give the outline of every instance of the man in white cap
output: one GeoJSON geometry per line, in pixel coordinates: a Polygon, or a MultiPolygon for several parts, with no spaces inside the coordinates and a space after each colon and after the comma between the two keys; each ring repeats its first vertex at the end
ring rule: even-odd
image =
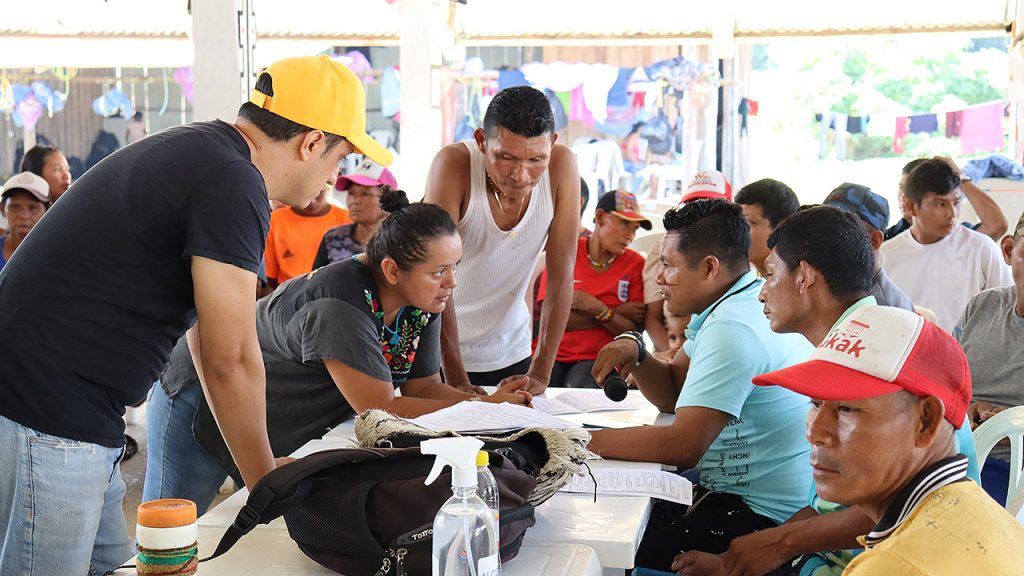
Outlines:
{"type": "MultiPolygon", "coordinates": [[[[867,549],[847,566],[843,575],[903,574],[910,575],[969,574],[1024,574],[1024,528],[967,476],[967,456],[955,452],[953,435],[966,416],[972,393],[968,363],[956,341],[934,324],[907,310],[880,306],[859,308],[829,332],[808,361],[753,378],[759,386],[780,386],[812,398],[812,408],[807,418],[806,436],[811,445],[810,459],[819,495],[830,501],[861,508],[876,524],[859,542],[867,549]]],[[[691,556],[678,555],[671,569],[686,575],[691,556]]]]}
{"type": "Polygon", "coordinates": [[[27,235],[40,220],[50,205],[48,184],[43,178],[30,172],[22,172],[12,177],[5,182],[0,200],[0,213],[7,218],[8,226],[7,233],[0,237],[0,270],[2,270],[15,251],[25,239],[27,235]]]}
{"type": "Polygon", "coordinates": [[[118,151],[88,171],[38,225],[0,275],[0,425],[0,518],[7,518],[0,529],[0,574],[102,574],[126,560],[132,552],[121,506],[126,487],[117,468],[124,449],[124,409],[141,401],[162,369],[175,342],[190,325],[189,342],[198,372],[224,437],[250,487],[275,466],[266,430],[265,375],[255,327],[256,274],[268,230],[269,198],[302,208],[318,194],[342,158],[356,149],[385,165],[392,156],[365,133],[365,96],[361,81],[345,67],[324,56],[293,58],[274,63],[259,76],[250,101],[243,104],[234,122],[202,122],[160,131],[118,151]]]}
{"type": "Polygon", "coordinates": [[[337,190],[347,193],[346,203],[351,222],[331,229],[324,234],[313,264],[313,269],[319,268],[333,262],[344,260],[364,251],[366,243],[378,224],[388,214],[380,207],[379,202],[384,186],[397,188],[397,181],[388,169],[365,158],[353,173],[340,176],[335,186],[337,190]]]}

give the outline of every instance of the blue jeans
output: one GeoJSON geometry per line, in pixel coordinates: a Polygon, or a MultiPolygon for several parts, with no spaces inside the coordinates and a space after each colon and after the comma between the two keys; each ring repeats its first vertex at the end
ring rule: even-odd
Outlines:
{"type": "Polygon", "coordinates": [[[0,574],[21,576],[65,574],[73,576],[86,575],[101,575],[131,559],[132,551],[122,507],[125,490],[119,467],[124,450],[44,434],[0,416],[0,510],[2,545],[0,552],[0,574]]]}
{"type": "Polygon", "coordinates": [[[195,501],[199,515],[205,513],[227,476],[223,469],[195,440],[192,430],[192,423],[203,394],[201,386],[184,387],[174,398],[169,398],[158,380],[151,391],[147,411],[147,465],[143,491],[143,502],[163,498],[182,498],[195,501]]]}

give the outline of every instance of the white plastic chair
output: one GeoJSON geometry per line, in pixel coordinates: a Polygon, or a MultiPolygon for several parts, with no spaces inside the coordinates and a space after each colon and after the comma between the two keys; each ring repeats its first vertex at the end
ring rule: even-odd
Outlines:
{"type": "Polygon", "coordinates": [[[630,246],[632,250],[639,252],[648,256],[651,249],[654,245],[662,239],[665,233],[663,231],[659,232],[654,232],[645,234],[634,239],[630,246]]]}
{"type": "Polygon", "coordinates": [[[1024,466],[1024,406],[1017,406],[1000,412],[976,428],[973,433],[978,463],[984,463],[993,447],[1004,438],[1010,438],[1010,472],[1006,502],[1008,511],[1020,517],[1018,510],[1010,507],[1020,507],[1024,502],[1021,478],[1022,466],[1024,466]]]}

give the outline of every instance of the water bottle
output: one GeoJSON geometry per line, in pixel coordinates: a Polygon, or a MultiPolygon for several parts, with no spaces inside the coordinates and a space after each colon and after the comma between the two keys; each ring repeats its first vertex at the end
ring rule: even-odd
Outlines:
{"type": "Polygon", "coordinates": [[[483,443],[475,438],[458,437],[430,439],[421,443],[421,453],[438,455],[435,463],[425,482],[431,484],[447,464],[452,467],[452,487],[453,495],[438,511],[433,523],[432,576],[498,576],[500,567],[497,539],[498,528],[491,510],[478,495],[477,484],[476,457],[483,443]]]}
{"type": "Polygon", "coordinates": [[[495,520],[495,524],[498,528],[499,534],[499,540],[498,545],[500,550],[500,511],[499,490],[498,485],[494,476],[488,468],[489,460],[489,456],[487,452],[482,450],[478,452],[476,461],[477,469],[477,483],[478,495],[491,510],[495,520]]]}

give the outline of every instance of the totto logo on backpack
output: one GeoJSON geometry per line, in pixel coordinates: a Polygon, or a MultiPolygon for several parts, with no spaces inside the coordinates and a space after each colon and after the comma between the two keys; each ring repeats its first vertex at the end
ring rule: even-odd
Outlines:
{"type": "MultiPolygon", "coordinates": [[[[434,456],[421,454],[418,448],[352,448],[319,452],[283,466],[269,473],[257,483],[233,524],[226,532],[211,559],[225,553],[246,533],[283,515],[290,535],[303,553],[324,567],[346,575],[401,576],[429,575],[431,570],[432,522],[440,507],[451,495],[450,472],[444,472],[431,486],[423,483],[434,462],[434,456]]],[[[537,483],[533,475],[516,467],[510,460],[497,452],[490,452],[491,470],[499,484],[501,508],[500,523],[501,560],[506,563],[518,553],[527,529],[535,523],[534,508],[527,500],[537,483]]]]}

